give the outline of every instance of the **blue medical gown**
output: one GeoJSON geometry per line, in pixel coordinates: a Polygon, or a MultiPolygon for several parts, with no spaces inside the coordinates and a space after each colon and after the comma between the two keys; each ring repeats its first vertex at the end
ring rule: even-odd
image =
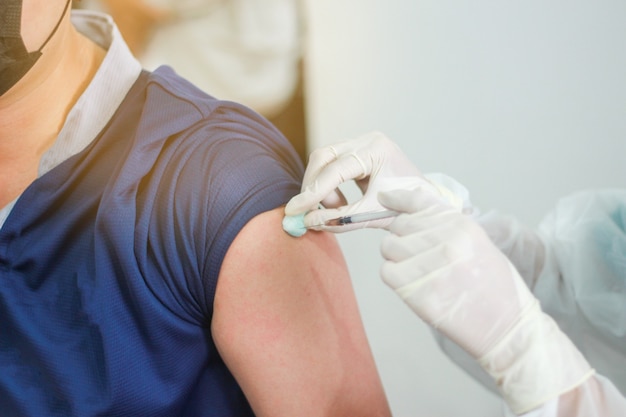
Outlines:
{"type": "Polygon", "coordinates": [[[0,232],[0,416],[252,416],[252,412],[242,392],[216,350],[211,337],[210,325],[217,279],[225,253],[235,236],[252,217],[286,203],[299,189],[303,168],[291,146],[269,123],[247,108],[209,97],[175,75],[171,70],[162,67],[153,74],[143,73],[104,130],[89,147],[36,180],[18,200],[0,232]]]}

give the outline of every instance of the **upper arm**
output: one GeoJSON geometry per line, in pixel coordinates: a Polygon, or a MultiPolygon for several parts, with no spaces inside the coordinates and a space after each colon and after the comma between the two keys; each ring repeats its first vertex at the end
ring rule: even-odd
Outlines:
{"type": "Polygon", "coordinates": [[[345,262],[334,237],[326,233],[311,232],[298,239],[289,237],[281,228],[282,208],[260,214],[251,220],[238,235],[227,252],[220,273],[215,297],[212,331],[216,345],[225,362],[242,388],[257,416],[270,416],[274,417],[302,415],[313,416],[385,416],[390,414],[387,403],[362,324],[345,262]]]}

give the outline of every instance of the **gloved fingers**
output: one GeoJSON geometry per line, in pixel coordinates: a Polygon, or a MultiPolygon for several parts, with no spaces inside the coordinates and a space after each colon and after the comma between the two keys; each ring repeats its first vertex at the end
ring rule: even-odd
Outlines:
{"type": "Polygon", "coordinates": [[[333,146],[326,146],[313,151],[310,155],[301,185],[301,192],[290,200],[285,207],[285,214],[288,216],[296,216],[318,207],[322,200],[327,199],[326,203],[330,207],[337,207],[345,204],[345,198],[341,192],[336,186],[328,190],[320,190],[320,185],[317,180],[319,173],[329,164],[337,159],[338,154],[333,146]]]}
{"type": "MultiPolygon", "coordinates": [[[[384,237],[381,242],[381,253],[384,259],[395,262],[400,262],[417,255],[441,244],[443,240],[442,235],[437,228],[428,227],[430,228],[421,228],[415,229],[411,233],[403,234],[391,234],[384,237]]],[[[406,215],[401,215],[398,217],[410,217],[406,215]]],[[[393,221],[396,223],[398,219],[393,221]]]]}
{"type": "MultiPolygon", "coordinates": [[[[327,163],[319,169],[313,168],[310,172],[315,174],[310,174],[308,169],[303,182],[302,192],[290,200],[287,204],[285,211],[288,215],[296,215],[316,207],[321,203],[325,207],[331,207],[335,208],[347,204],[345,198],[338,187],[345,182],[356,179],[362,179],[368,175],[368,169],[357,155],[353,153],[340,155],[335,159],[327,163]],[[307,174],[314,175],[316,177],[307,176],[307,174]]],[[[329,157],[326,152],[323,157],[329,157]]],[[[314,151],[313,155],[318,151],[314,151]]]]}
{"type": "Polygon", "coordinates": [[[369,188],[370,184],[370,177],[366,177],[366,178],[354,180],[357,186],[364,196],[367,192],[369,188]]]}
{"type": "Polygon", "coordinates": [[[396,190],[390,188],[381,190],[378,194],[379,202],[384,206],[392,210],[403,212],[416,212],[432,206],[436,206],[447,209],[452,209],[458,212],[463,212],[464,208],[464,200],[442,185],[435,183],[424,178],[412,188],[400,187],[396,190]]]}
{"type": "MultiPolygon", "coordinates": [[[[371,194],[370,198],[376,200],[376,192],[392,188],[406,188],[420,182],[429,183],[422,176],[420,171],[412,164],[395,143],[379,132],[372,132],[357,139],[341,142],[315,150],[310,154],[301,189],[301,193],[291,199],[287,204],[285,210],[286,215],[291,216],[299,215],[313,209],[317,208],[320,204],[327,208],[336,208],[347,204],[338,187],[343,183],[354,180],[364,196],[371,194]]],[[[377,201],[373,206],[381,206],[377,201]]]]}
{"type": "Polygon", "coordinates": [[[422,173],[409,159],[402,151],[397,144],[381,132],[374,131],[368,133],[353,141],[344,142],[340,144],[337,149],[341,154],[353,153],[357,158],[361,160],[366,168],[363,176],[371,175],[373,177],[422,177],[422,173]]]}
{"type": "Polygon", "coordinates": [[[338,209],[318,209],[310,211],[304,216],[304,223],[305,227],[315,230],[322,231],[324,227],[326,221],[335,218],[340,217],[346,211],[345,207],[338,209]]]}
{"type": "Polygon", "coordinates": [[[329,164],[337,159],[338,155],[335,146],[324,146],[326,147],[319,148],[310,153],[302,183],[301,191],[303,191],[315,181],[320,171],[329,164]]]}
{"type": "Polygon", "coordinates": [[[382,206],[391,210],[407,213],[415,213],[426,209],[430,207],[437,207],[450,208],[441,197],[433,186],[425,182],[417,185],[411,189],[393,189],[380,191],[377,196],[378,200],[382,206]]]}
{"type": "Polygon", "coordinates": [[[364,161],[355,153],[346,153],[348,154],[339,155],[337,159],[324,166],[317,174],[315,181],[318,185],[320,192],[329,191],[335,189],[341,184],[353,180],[361,180],[369,176],[371,172],[371,165],[366,165],[364,161]]]}
{"type": "Polygon", "coordinates": [[[399,236],[405,236],[417,233],[428,234],[432,236],[433,241],[443,241],[458,233],[464,221],[460,214],[448,208],[436,206],[431,206],[417,213],[404,213],[397,216],[389,226],[388,230],[393,234],[399,236]]]}
{"type": "Polygon", "coordinates": [[[370,132],[356,139],[339,142],[331,146],[336,155],[337,159],[349,157],[360,164],[361,168],[350,175],[350,179],[362,179],[372,174],[375,167],[382,168],[385,164],[388,157],[392,155],[391,149],[393,149],[393,154],[403,155],[395,143],[379,132],[370,132]]]}
{"type": "Polygon", "coordinates": [[[359,146],[359,141],[344,141],[313,151],[310,155],[306,171],[303,180],[303,189],[313,182],[318,181],[322,178],[324,183],[333,184],[335,189],[339,184],[350,180],[367,178],[372,172],[372,159],[370,153],[373,151],[367,147],[359,146]]]}
{"type": "Polygon", "coordinates": [[[288,216],[293,216],[302,214],[315,209],[321,205],[328,208],[337,208],[348,204],[347,200],[339,188],[328,190],[326,189],[320,190],[318,182],[314,182],[301,193],[291,198],[285,207],[285,214],[288,216]]]}
{"type": "MultiPolygon", "coordinates": [[[[394,143],[378,132],[373,132],[354,140],[345,141],[317,149],[310,154],[301,189],[301,193],[290,200],[285,209],[286,214],[291,216],[300,214],[317,207],[320,203],[327,208],[336,208],[347,203],[338,189],[339,185],[348,181],[354,180],[364,195],[368,188],[373,170],[380,172],[388,163],[386,158],[392,154],[397,157],[404,156],[394,143]]],[[[419,175],[419,171],[415,168],[415,175],[419,175]]]]}
{"type": "MultiPolygon", "coordinates": [[[[428,253],[435,248],[439,251],[438,258],[443,262],[452,262],[458,259],[466,258],[475,254],[475,252],[472,248],[473,242],[471,237],[463,231],[454,230],[458,222],[433,223],[426,228],[402,235],[394,234],[389,234],[382,239],[381,246],[381,254],[387,260],[394,262],[401,262],[409,258],[417,256],[422,253],[428,253]]],[[[426,260],[432,260],[429,258],[423,258],[426,260]]]]}
{"type": "Polygon", "coordinates": [[[424,248],[424,250],[400,261],[388,260],[384,262],[381,268],[381,275],[384,282],[399,293],[404,298],[420,286],[425,285],[425,279],[439,278],[444,279],[447,275],[447,271],[459,261],[451,255],[450,250],[446,243],[442,243],[433,247],[424,248]]]}

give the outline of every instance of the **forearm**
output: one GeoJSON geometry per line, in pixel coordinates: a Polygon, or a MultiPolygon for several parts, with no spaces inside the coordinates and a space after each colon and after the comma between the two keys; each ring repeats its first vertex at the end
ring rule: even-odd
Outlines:
{"type": "Polygon", "coordinates": [[[515,218],[491,211],[475,217],[476,219],[483,228],[496,247],[506,255],[528,285],[532,289],[543,267],[545,260],[545,249],[544,244],[537,233],[532,229],[524,225],[515,218]]]}

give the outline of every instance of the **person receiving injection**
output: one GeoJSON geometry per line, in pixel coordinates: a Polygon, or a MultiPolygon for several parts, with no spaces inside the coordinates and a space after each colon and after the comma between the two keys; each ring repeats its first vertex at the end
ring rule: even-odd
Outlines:
{"type": "Polygon", "coordinates": [[[339,233],[367,227],[387,229],[390,233],[381,242],[381,253],[385,259],[381,271],[382,280],[395,291],[419,317],[461,348],[493,381],[507,404],[505,414],[530,417],[607,417],[626,415],[626,400],[621,392],[626,391],[626,376],[622,366],[626,353],[624,341],[626,296],[621,284],[626,276],[626,190],[613,190],[581,193],[563,200],[535,232],[524,227],[514,219],[493,213],[482,214],[471,204],[467,190],[456,181],[443,175],[423,175],[394,142],[382,134],[374,132],[357,139],[318,149],[311,154],[300,193],[289,201],[285,208],[285,229],[300,221],[300,233],[315,230],[339,233]],[[348,204],[338,187],[341,183],[354,180],[364,195],[358,201],[348,204]],[[364,213],[382,217],[364,221],[353,221],[364,213]]]}

